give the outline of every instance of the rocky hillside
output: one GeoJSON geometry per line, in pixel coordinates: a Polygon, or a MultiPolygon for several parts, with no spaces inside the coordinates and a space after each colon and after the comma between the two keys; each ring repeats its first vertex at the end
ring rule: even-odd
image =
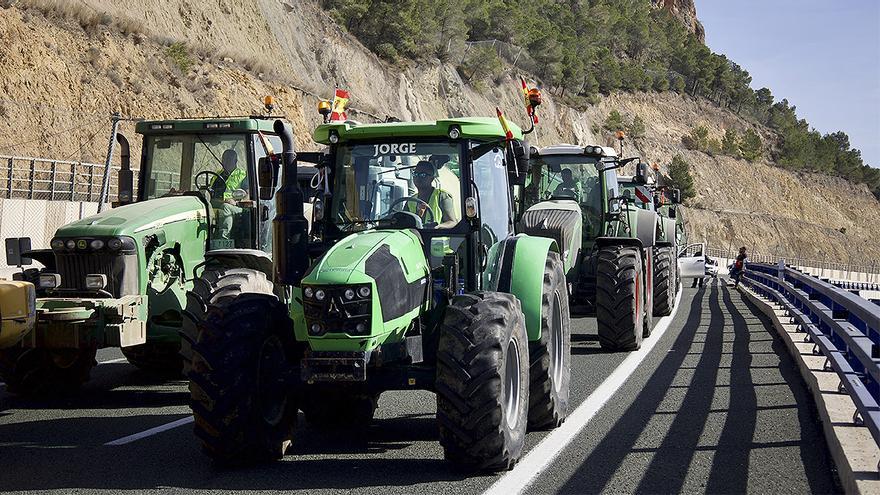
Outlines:
{"type": "MultiPolygon", "coordinates": [[[[464,83],[454,67],[438,62],[392,66],[378,59],[338,26],[311,0],[200,1],[196,0],[0,0],[0,123],[0,153],[100,161],[105,151],[110,111],[146,118],[238,114],[258,112],[262,95],[272,93],[296,129],[298,146],[310,148],[309,131],[317,122],[316,95],[330,96],[335,85],[352,91],[353,118],[368,121],[392,115],[405,120],[469,114],[492,115],[497,104],[516,120],[523,120],[520,98],[510,74],[477,89],[464,83]]],[[[581,111],[569,108],[548,94],[535,144],[603,142],[607,137],[593,132],[613,108],[628,116],[640,115],[647,124],[645,136],[633,143],[651,162],[666,163],[679,152],[692,164],[698,194],[688,210],[692,237],[706,237],[714,246],[753,245],[758,252],[786,251],[813,258],[880,259],[880,244],[872,234],[871,219],[880,214],[880,203],[863,187],[819,175],[809,181],[760,161],[753,163],[684,150],[680,138],[699,122],[719,137],[729,125],[745,130],[750,124],[708,102],[666,93],[634,94],[614,94],[581,111]]],[[[677,7],[687,20],[693,1],[662,2],[677,7]]]]}

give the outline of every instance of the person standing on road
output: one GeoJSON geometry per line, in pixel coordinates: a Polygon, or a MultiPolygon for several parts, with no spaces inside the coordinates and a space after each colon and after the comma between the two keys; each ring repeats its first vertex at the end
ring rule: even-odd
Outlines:
{"type": "Polygon", "coordinates": [[[739,253],[734,262],[733,267],[730,274],[735,281],[734,288],[738,287],[743,271],[744,271],[745,261],[747,258],[746,248],[741,246],[739,253]]]}
{"type": "MultiPolygon", "coordinates": [[[[692,287],[690,288],[695,288],[699,285],[700,288],[702,288],[704,284],[705,274],[705,267],[703,276],[699,277],[695,277],[693,280],[692,287]]],[[[696,257],[700,257],[704,256],[702,250],[694,255],[696,257]]]]}

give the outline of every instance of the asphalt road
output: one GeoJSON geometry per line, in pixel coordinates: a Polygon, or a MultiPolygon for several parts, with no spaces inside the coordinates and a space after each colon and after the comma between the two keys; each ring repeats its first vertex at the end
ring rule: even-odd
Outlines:
{"type": "MultiPolygon", "coordinates": [[[[504,476],[524,478],[529,493],[641,492],[648,493],[697,492],[825,493],[839,491],[811,399],[794,365],[768,324],[738,293],[719,286],[684,290],[678,312],[666,331],[629,378],[568,444],[536,478],[515,469],[504,476]]],[[[92,380],[75,396],[47,401],[23,400],[0,391],[0,491],[119,492],[179,492],[307,490],[311,493],[349,491],[360,493],[477,493],[492,487],[502,476],[474,475],[457,471],[445,462],[437,439],[434,395],[424,392],[390,392],[382,395],[375,423],[361,434],[321,432],[300,422],[292,455],[270,465],[228,471],[214,467],[200,451],[188,423],[115,446],[107,443],[190,417],[185,382],[155,380],[126,363],[117,350],[102,350],[92,380]]],[[[594,319],[573,319],[572,404],[581,404],[628,357],[626,353],[607,354],[599,350],[594,319]]],[[[536,431],[527,436],[527,451],[534,449],[549,433],[536,431]]]]}

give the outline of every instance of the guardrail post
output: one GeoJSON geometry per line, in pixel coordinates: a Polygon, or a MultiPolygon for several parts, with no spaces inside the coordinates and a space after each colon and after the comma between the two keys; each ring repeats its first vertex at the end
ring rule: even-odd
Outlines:
{"type": "Polygon", "coordinates": [[[88,182],[87,197],[87,201],[90,202],[92,201],[93,188],[94,174],[94,164],[89,162],[88,182]]]}
{"type": "Polygon", "coordinates": [[[57,161],[53,161],[51,165],[50,186],[49,197],[50,201],[55,199],[55,188],[57,168],[57,161]]]}
{"type": "Polygon", "coordinates": [[[12,199],[13,179],[14,170],[13,168],[14,160],[11,156],[8,160],[7,173],[8,173],[7,180],[7,199],[12,199]]]}
{"type": "Polygon", "coordinates": [[[75,195],[76,173],[76,167],[77,163],[73,162],[71,165],[71,170],[69,190],[70,198],[71,202],[75,201],[75,195]]]}
{"type": "Polygon", "coordinates": [[[36,160],[32,159],[30,163],[29,177],[29,181],[27,199],[33,199],[34,182],[35,176],[35,165],[36,160]]]}

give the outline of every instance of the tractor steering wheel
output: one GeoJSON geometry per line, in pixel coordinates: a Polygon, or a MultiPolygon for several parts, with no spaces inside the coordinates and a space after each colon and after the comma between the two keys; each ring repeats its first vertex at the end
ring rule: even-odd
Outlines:
{"type": "Polygon", "coordinates": [[[199,191],[209,191],[212,193],[214,192],[212,185],[209,181],[209,176],[213,176],[221,181],[222,181],[224,187],[223,189],[225,192],[227,184],[226,180],[219,174],[215,172],[208,170],[198,172],[194,178],[194,182],[196,186],[199,191]],[[199,177],[205,176],[204,185],[199,185],[199,177]]]}
{"type": "Polygon", "coordinates": [[[419,214],[402,210],[395,211],[394,209],[397,205],[406,203],[410,201],[415,202],[420,205],[424,205],[426,212],[430,213],[430,223],[428,220],[426,214],[426,218],[422,220],[422,225],[427,226],[436,225],[437,220],[434,215],[433,211],[428,203],[415,196],[408,197],[403,197],[396,200],[389,205],[388,212],[383,218],[390,218],[395,213],[401,212],[413,214],[417,216],[419,214]]]}

